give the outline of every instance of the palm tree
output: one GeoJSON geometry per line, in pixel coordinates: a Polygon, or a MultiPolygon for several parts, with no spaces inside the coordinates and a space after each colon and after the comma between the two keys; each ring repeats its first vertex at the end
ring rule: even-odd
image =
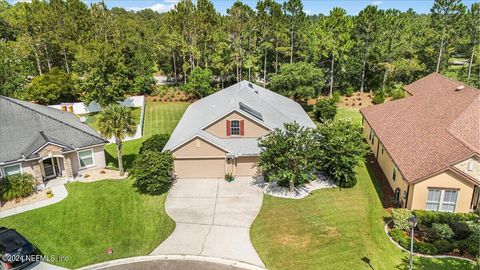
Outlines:
{"type": "Polygon", "coordinates": [[[120,176],[124,176],[124,172],[122,156],[122,140],[127,136],[131,136],[135,134],[136,130],[136,124],[132,115],[130,108],[125,107],[118,104],[111,104],[104,108],[100,114],[97,120],[97,125],[100,132],[105,138],[110,138],[114,137],[117,148],[118,158],[118,164],[120,176]]]}

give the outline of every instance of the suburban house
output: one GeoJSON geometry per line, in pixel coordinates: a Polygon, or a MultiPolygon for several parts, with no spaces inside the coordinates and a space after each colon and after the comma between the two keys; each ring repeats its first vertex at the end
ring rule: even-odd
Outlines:
{"type": "Polygon", "coordinates": [[[468,212],[479,207],[480,179],[480,91],[445,77],[436,72],[404,87],[407,94],[406,98],[362,109],[363,119],[363,132],[394,193],[394,200],[402,207],[410,209],[422,209],[434,211],[468,212]]]}
{"type": "Polygon", "coordinates": [[[316,127],[312,121],[300,105],[288,98],[246,81],[242,81],[197,101],[189,106],[172,134],[164,149],[171,151],[174,157],[175,173],[180,178],[222,178],[228,173],[238,176],[254,176],[259,172],[256,165],[260,150],[257,140],[273,129],[283,127],[284,123],[295,121],[304,127],[316,127]]]}
{"type": "Polygon", "coordinates": [[[79,120],[74,114],[28,102],[22,101],[0,95],[0,178],[21,173],[31,173],[39,185],[45,181],[56,178],[72,179],[82,172],[105,167],[104,144],[108,142],[100,136],[97,132],[79,120]]]}

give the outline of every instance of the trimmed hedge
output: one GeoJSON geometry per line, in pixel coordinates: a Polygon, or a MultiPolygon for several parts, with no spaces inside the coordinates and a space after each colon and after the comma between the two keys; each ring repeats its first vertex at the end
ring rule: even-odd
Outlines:
{"type": "Polygon", "coordinates": [[[430,226],[434,223],[446,223],[451,225],[452,223],[456,222],[465,221],[463,222],[470,221],[474,221],[478,220],[479,216],[473,213],[457,213],[441,212],[437,212],[421,210],[414,210],[413,213],[418,219],[420,223],[425,225],[430,226]]]}

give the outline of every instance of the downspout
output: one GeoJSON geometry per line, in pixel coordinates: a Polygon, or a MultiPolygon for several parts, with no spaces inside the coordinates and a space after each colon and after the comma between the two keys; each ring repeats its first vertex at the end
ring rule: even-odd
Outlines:
{"type": "MultiPolygon", "coordinates": [[[[405,200],[405,204],[404,208],[408,208],[408,201],[409,197],[410,183],[407,187],[407,194],[405,200]]],[[[403,179],[404,181],[406,180],[404,179],[403,179]]]]}
{"type": "Polygon", "coordinates": [[[380,141],[377,135],[377,142],[378,140],[377,145],[377,155],[376,156],[378,162],[378,158],[380,146],[380,141]]]}

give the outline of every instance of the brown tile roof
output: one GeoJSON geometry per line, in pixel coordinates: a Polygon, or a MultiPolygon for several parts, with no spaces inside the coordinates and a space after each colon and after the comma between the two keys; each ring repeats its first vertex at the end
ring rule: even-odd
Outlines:
{"type": "Polygon", "coordinates": [[[362,109],[361,112],[395,162],[398,168],[408,182],[414,182],[448,168],[452,165],[475,154],[479,154],[480,138],[480,90],[466,86],[461,90],[457,91],[457,87],[463,84],[445,77],[437,73],[433,73],[404,87],[412,96],[402,99],[362,109]]]}

